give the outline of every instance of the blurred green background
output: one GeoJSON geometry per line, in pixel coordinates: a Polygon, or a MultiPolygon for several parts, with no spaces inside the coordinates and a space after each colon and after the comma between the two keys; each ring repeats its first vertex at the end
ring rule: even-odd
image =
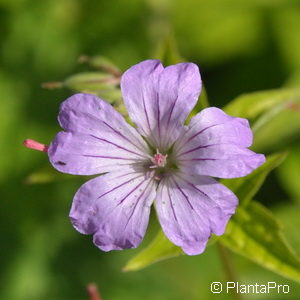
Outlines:
{"type": "MultiPolygon", "coordinates": [[[[216,246],[209,247],[204,254],[194,257],[183,256],[159,263],[137,272],[120,272],[126,261],[135,254],[137,250],[107,253],[100,252],[92,243],[90,236],[84,236],[75,231],[69,222],[68,215],[73,195],[77,189],[87,178],[67,176],[57,177],[53,170],[53,180],[42,184],[29,184],[29,176],[49,167],[46,155],[22,147],[22,141],[29,137],[48,144],[59,129],[56,119],[59,105],[71,92],[63,89],[47,90],[41,87],[42,82],[62,80],[74,73],[87,70],[87,66],[78,63],[78,57],[84,54],[93,56],[100,54],[109,58],[123,70],[140,61],[155,56],[161,39],[169,35],[177,42],[179,52],[186,60],[196,62],[199,66],[211,105],[221,107],[240,94],[253,91],[300,85],[300,0],[215,0],[209,1],[197,0],[111,0],[46,0],[40,1],[18,0],[0,0],[0,53],[1,57],[0,72],[0,236],[0,300],[33,300],[37,299],[76,300],[88,299],[85,288],[89,282],[97,282],[104,300],[126,300],[143,299],[147,300],[212,299],[218,297],[210,292],[210,282],[226,280],[216,246]]],[[[300,151],[299,134],[288,147],[290,154],[288,158],[276,171],[271,174],[256,198],[271,209],[283,224],[284,231],[293,247],[300,253],[299,229],[300,225],[300,151]]],[[[290,284],[290,294],[245,295],[242,299],[299,299],[300,285],[261,268],[243,258],[231,254],[239,282],[264,284],[268,281],[275,281],[280,284],[290,284]]],[[[144,246],[155,232],[157,225],[153,218],[144,246]]],[[[222,294],[222,299],[232,299],[231,295],[222,294]]]]}

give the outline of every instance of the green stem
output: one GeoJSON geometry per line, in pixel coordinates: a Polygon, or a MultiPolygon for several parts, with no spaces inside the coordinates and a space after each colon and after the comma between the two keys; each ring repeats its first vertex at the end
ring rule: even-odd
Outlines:
{"type": "MultiPolygon", "coordinates": [[[[229,282],[237,282],[237,278],[235,272],[228,250],[219,242],[216,243],[218,250],[219,254],[223,267],[224,271],[226,275],[226,281],[229,282]]],[[[243,297],[238,293],[234,290],[233,292],[232,290],[232,295],[235,300],[243,300],[243,297]]]]}

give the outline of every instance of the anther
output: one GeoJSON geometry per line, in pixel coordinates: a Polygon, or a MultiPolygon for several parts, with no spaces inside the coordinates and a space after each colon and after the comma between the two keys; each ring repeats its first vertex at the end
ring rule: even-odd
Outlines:
{"type": "Polygon", "coordinates": [[[151,160],[154,165],[150,167],[153,168],[164,167],[166,165],[167,161],[167,156],[169,155],[164,155],[160,153],[159,152],[158,148],[156,154],[154,154],[153,158],[151,160]]]}
{"type": "Polygon", "coordinates": [[[23,145],[28,148],[33,149],[38,151],[47,152],[49,147],[46,145],[40,143],[31,139],[26,139],[25,141],[24,139],[23,145]]]}

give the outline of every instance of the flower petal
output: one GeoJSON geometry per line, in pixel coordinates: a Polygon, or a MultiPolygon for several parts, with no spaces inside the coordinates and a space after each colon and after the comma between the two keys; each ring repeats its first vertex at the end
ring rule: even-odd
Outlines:
{"type": "Polygon", "coordinates": [[[160,223],[165,234],[173,243],[181,247],[186,254],[191,255],[201,254],[205,249],[206,244],[212,233],[220,236],[224,233],[227,223],[231,216],[235,211],[238,201],[235,195],[227,188],[210,177],[195,175],[197,176],[184,176],[182,174],[164,178],[161,182],[158,189],[155,203],[156,209],[160,223]]]}
{"type": "Polygon", "coordinates": [[[129,169],[121,172],[116,172],[97,177],[89,181],[82,186],[75,195],[70,213],[70,217],[74,227],[80,232],[84,234],[94,234],[94,241],[95,245],[104,251],[117,250],[137,247],[143,238],[147,227],[150,212],[150,208],[155,196],[155,183],[153,179],[143,176],[145,175],[129,169]]]}
{"type": "Polygon", "coordinates": [[[67,132],[60,132],[53,141],[50,146],[48,151],[49,159],[53,166],[61,172],[80,175],[90,175],[102,173],[115,170],[121,166],[134,163],[148,158],[148,147],[144,141],[134,128],[127,124],[123,117],[109,104],[93,95],[85,94],[76,94],[63,102],[60,108],[59,119],[61,126],[67,132]]]}
{"type": "Polygon", "coordinates": [[[246,148],[252,144],[253,136],[247,120],[246,119],[231,117],[218,108],[207,108],[192,118],[189,126],[182,131],[181,135],[174,145],[174,151],[179,168],[183,171],[189,174],[194,174],[205,175],[223,178],[232,178],[245,176],[265,162],[265,157],[261,154],[257,154],[246,148]]]}
{"type": "Polygon", "coordinates": [[[232,144],[222,144],[218,145],[214,145],[203,148],[188,154],[178,159],[178,166],[180,170],[188,174],[197,174],[211,176],[221,178],[233,178],[246,176],[265,162],[265,157],[261,154],[257,154],[246,148],[242,148],[232,144]]]}
{"type": "Polygon", "coordinates": [[[197,146],[197,143],[207,144],[208,143],[212,144],[230,143],[245,147],[250,147],[253,141],[253,135],[248,120],[230,116],[220,109],[215,107],[210,107],[203,110],[191,119],[186,131],[182,133],[182,138],[174,145],[178,148],[185,146],[185,149],[191,145],[186,143],[193,143],[193,146],[197,146]]]}
{"type": "Polygon", "coordinates": [[[147,60],[132,67],[124,73],[121,82],[121,87],[126,107],[131,118],[137,125],[140,132],[151,142],[152,146],[159,148],[161,151],[165,151],[169,148],[179,135],[182,124],[196,103],[201,89],[201,80],[198,68],[194,63],[182,63],[164,68],[158,60],[147,60]]]}

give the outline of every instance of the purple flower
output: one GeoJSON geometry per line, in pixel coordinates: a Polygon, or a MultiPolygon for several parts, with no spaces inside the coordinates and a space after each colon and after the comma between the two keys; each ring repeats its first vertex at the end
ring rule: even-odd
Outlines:
{"type": "Polygon", "coordinates": [[[184,121],[197,102],[201,87],[201,81],[198,67],[191,63],[182,63],[164,68],[159,60],[148,60],[135,65],[125,72],[121,81],[121,89],[130,118],[136,125],[137,129],[131,127],[111,105],[93,95],[85,94],[76,94],[61,104],[58,120],[64,131],[58,133],[48,150],[50,160],[54,167],[62,172],[79,175],[105,174],[88,181],[78,190],[74,198],[70,214],[71,221],[76,229],[83,234],[93,234],[93,240],[96,246],[105,251],[137,247],[143,238],[148,224],[151,205],[154,202],[159,221],[166,236],[175,244],[181,247],[186,254],[193,255],[202,253],[211,234],[222,235],[229,219],[235,211],[238,200],[232,192],[211,177],[230,178],[245,176],[265,161],[264,156],[247,149],[252,143],[252,133],[247,120],[226,115],[222,110],[213,107],[205,109],[192,118],[188,126],[184,126],[184,121]]]}

